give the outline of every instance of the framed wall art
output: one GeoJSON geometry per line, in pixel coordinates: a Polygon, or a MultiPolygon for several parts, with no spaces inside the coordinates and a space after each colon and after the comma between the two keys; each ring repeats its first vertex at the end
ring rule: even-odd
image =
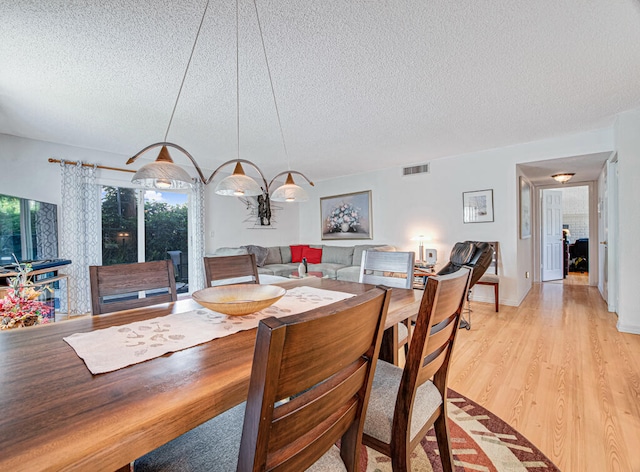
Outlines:
{"type": "Polygon", "coordinates": [[[321,235],[323,240],[372,239],[371,191],[364,191],[354,193],[324,197],[320,198],[321,222],[321,235]]]}
{"type": "Polygon", "coordinates": [[[483,190],[467,192],[463,192],[463,222],[466,223],[494,222],[493,201],[493,189],[488,190],[483,190]]]}
{"type": "Polygon", "coordinates": [[[520,175],[519,180],[520,196],[519,194],[520,214],[520,239],[527,239],[531,237],[531,184],[520,175]]]}

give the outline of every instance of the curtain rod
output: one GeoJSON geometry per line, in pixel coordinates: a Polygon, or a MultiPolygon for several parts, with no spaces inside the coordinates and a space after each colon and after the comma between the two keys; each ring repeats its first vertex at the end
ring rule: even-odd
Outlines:
{"type": "MultiPolygon", "coordinates": [[[[84,167],[95,167],[101,169],[117,171],[122,172],[133,173],[137,172],[134,170],[126,169],[106,166],[89,164],[87,163],[80,164],[84,167]]],[[[61,163],[62,161],[58,159],[50,158],[48,160],[49,163],[61,163]]],[[[76,165],[79,163],[72,161],[64,161],[64,165],[76,165]]]]}

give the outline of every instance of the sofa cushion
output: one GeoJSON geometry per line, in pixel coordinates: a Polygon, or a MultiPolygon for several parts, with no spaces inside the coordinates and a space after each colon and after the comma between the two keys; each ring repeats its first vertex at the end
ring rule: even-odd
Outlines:
{"type": "Polygon", "coordinates": [[[363,252],[367,250],[372,250],[380,245],[366,244],[367,245],[356,245],[354,248],[353,256],[351,265],[360,267],[361,263],[362,257],[363,252]]]}
{"type": "Polygon", "coordinates": [[[308,247],[303,249],[302,253],[302,257],[306,259],[308,263],[316,264],[321,263],[322,259],[322,249],[316,248],[312,248],[308,247]]]}
{"type": "Polygon", "coordinates": [[[281,263],[284,264],[290,263],[292,262],[292,258],[290,246],[280,246],[281,258],[281,263]]]}
{"type": "Polygon", "coordinates": [[[246,247],[222,247],[215,250],[213,256],[225,256],[240,255],[244,255],[248,254],[246,247]]]}
{"type": "Polygon", "coordinates": [[[282,258],[281,254],[280,249],[279,247],[268,247],[267,250],[267,256],[264,265],[273,264],[281,264],[282,262],[282,258]]]}
{"type": "Polygon", "coordinates": [[[241,246],[246,249],[249,254],[254,254],[256,261],[256,265],[259,267],[264,267],[268,252],[267,248],[261,246],[253,245],[241,246]]]}
{"type": "Polygon", "coordinates": [[[345,266],[341,264],[329,263],[322,263],[318,264],[308,264],[308,272],[322,272],[323,275],[335,280],[337,271],[345,266]]]}
{"type": "Polygon", "coordinates": [[[341,247],[343,246],[331,246],[325,245],[323,248],[322,259],[322,263],[330,263],[341,264],[345,266],[352,265],[354,246],[341,247]]]}
{"type": "Polygon", "coordinates": [[[347,266],[349,267],[344,267],[336,271],[336,279],[338,280],[354,282],[359,282],[360,272],[360,266],[347,266]]]}
{"type": "Polygon", "coordinates": [[[269,269],[273,274],[278,276],[287,277],[291,275],[295,271],[298,269],[298,264],[289,263],[291,264],[271,264],[261,269],[269,269]]]}
{"type": "Polygon", "coordinates": [[[309,246],[307,245],[292,245],[290,246],[291,252],[291,262],[293,263],[297,263],[302,262],[302,253],[304,249],[309,248],[309,246]]]}

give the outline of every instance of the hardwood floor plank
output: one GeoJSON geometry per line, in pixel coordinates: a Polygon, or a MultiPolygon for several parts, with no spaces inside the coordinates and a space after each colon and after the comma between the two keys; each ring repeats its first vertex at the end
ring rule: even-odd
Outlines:
{"type": "Polygon", "coordinates": [[[503,306],[497,314],[491,303],[472,302],[472,329],[459,332],[449,378],[449,386],[492,411],[513,426],[537,446],[563,471],[640,471],[640,336],[617,332],[617,315],[609,312],[597,289],[583,284],[584,276],[577,282],[536,284],[519,308],[503,306]]]}

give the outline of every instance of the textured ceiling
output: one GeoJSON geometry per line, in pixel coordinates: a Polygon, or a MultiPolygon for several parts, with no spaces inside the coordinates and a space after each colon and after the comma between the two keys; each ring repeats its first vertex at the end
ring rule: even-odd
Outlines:
{"type": "MultiPolygon", "coordinates": [[[[640,106],[640,2],[636,0],[483,0],[257,0],[280,114],[291,166],[318,180],[365,170],[421,163],[441,157],[611,126],[616,113],[640,106]]],[[[206,2],[202,0],[108,0],[58,1],[0,0],[0,133],[132,155],[145,146],[163,138],[206,2]]],[[[235,6],[234,0],[212,0],[168,137],[191,152],[203,167],[210,169],[236,156],[235,6]]],[[[252,1],[240,0],[240,157],[255,161],[269,177],[287,166],[252,1]]],[[[186,159],[173,151],[175,161],[186,164],[186,159]]]]}

